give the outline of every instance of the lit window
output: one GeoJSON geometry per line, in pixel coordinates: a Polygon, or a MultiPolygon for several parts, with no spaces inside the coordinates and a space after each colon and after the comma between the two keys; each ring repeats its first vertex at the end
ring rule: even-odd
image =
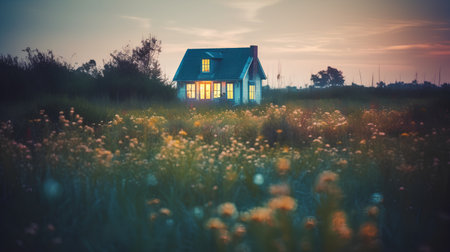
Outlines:
{"type": "Polygon", "coordinates": [[[208,59],[202,59],[202,72],[210,72],[210,60],[208,59]]]}
{"type": "Polygon", "coordinates": [[[205,93],[206,99],[211,99],[211,85],[210,83],[206,83],[205,86],[205,93]]]}
{"type": "Polygon", "coordinates": [[[200,84],[200,99],[205,99],[205,84],[200,84]]]}
{"type": "Polygon", "coordinates": [[[255,85],[249,85],[249,99],[251,100],[255,100],[255,85]]]}
{"type": "Polygon", "coordinates": [[[233,83],[227,83],[227,99],[233,99],[233,83]]]}
{"type": "Polygon", "coordinates": [[[199,83],[200,99],[211,99],[211,82],[201,82],[199,83]]]}
{"type": "Polygon", "coordinates": [[[221,94],[221,84],[219,83],[214,83],[214,98],[220,98],[221,94]]]}
{"type": "Polygon", "coordinates": [[[190,99],[195,99],[195,84],[186,84],[187,98],[190,99]]]}

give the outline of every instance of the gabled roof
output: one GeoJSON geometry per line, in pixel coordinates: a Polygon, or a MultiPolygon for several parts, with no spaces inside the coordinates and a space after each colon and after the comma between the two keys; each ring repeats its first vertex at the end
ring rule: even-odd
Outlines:
{"type": "MultiPolygon", "coordinates": [[[[196,49],[188,49],[183,58],[173,79],[175,81],[215,80],[241,80],[245,75],[253,60],[250,47],[243,48],[218,48],[196,49]],[[209,73],[201,73],[201,59],[211,59],[212,71],[209,73]]],[[[257,60],[258,68],[263,79],[267,79],[259,61],[257,60]]]]}

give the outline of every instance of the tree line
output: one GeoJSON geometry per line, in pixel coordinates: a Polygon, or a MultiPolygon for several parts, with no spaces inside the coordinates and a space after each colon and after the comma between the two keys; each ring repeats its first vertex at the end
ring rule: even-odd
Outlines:
{"type": "Polygon", "coordinates": [[[128,45],[121,50],[116,50],[110,54],[111,58],[103,64],[104,68],[100,69],[95,60],[90,60],[79,67],[74,66],[66,62],[60,57],[55,56],[51,50],[43,51],[36,49],[27,48],[23,50],[27,55],[24,59],[7,55],[0,55],[0,99],[6,101],[13,101],[31,99],[43,95],[63,95],[71,97],[100,98],[107,98],[114,100],[121,101],[132,98],[166,101],[175,98],[175,90],[167,79],[163,76],[158,59],[161,49],[161,41],[150,35],[149,37],[142,39],[140,45],[134,48],[128,45]]]}

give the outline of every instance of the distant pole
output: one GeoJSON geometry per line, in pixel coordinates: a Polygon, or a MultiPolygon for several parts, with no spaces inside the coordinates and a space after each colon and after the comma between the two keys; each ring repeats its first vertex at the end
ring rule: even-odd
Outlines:
{"type": "Polygon", "coordinates": [[[380,63],[379,65],[378,73],[379,77],[379,84],[381,82],[381,78],[380,69],[380,63]]]}
{"type": "Polygon", "coordinates": [[[438,82],[438,86],[442,85],[441,84],[441,65],[439,68],[438,82]]]}
{"type": "Polygon", "coordinates": [[[363,85],[362,81],[362,77],[361,72],[359,69],[360,83],[362,85],[363,85]]]}
{"type": "Polygon", "coordinates": [[[374,87],[374,75],[372,72],[372,77],[371,86],[374,87]]]}

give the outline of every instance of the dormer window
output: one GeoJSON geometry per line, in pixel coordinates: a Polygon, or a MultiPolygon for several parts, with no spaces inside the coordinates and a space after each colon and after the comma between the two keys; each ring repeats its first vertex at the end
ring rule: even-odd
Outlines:
{"type": "Polygon", "coordinates": [[[202,72],[210,72],[210,59],[202,59],[202,72]]]}

